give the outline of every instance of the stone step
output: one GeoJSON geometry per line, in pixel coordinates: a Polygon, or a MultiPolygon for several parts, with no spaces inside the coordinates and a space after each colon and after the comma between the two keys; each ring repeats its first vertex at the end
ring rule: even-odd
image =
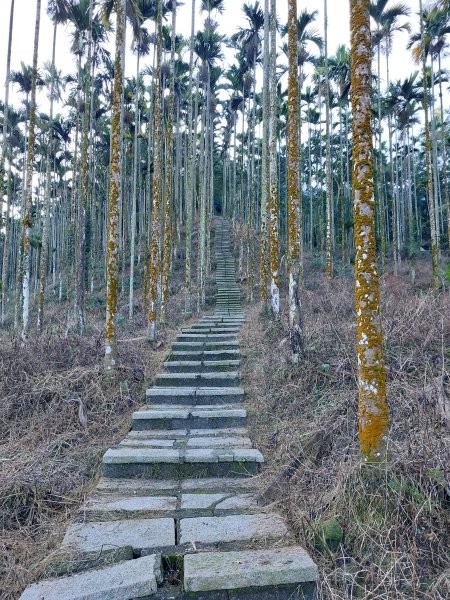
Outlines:
{"type": "Polygon", "coordinates": [[[242,317],[238,317],[236,318],[232,317],[228,317],[216,316],[215,319],[216,320],[210,319],[199,322],[208,326],[218,325],[223,326],[236,325],[240,329],[246,320],[242,317]]]}
{"type": "Polygon", "coordinates": [[[214,341],[203,342],[181,341],[177,341],[172,343],[172,350],[202,350],[207,351],[228,350],[239,349],[239,342],[236,340],[231,340],[229,341],[220,341],[212,342],[214,341]]]}
{"type": "Polygon", "coordinates": [[[252,449],[237,449],[233,448],[221,449],[160,449],[119,447],[108,449],[103,458],[103,476],[108,477],[126,478],[135,477],[151,477],[157,479],[168,479],[186,477],[239,477],[257,474],[264,459],[259,451],[252,449]]]}
{"type": "Polygon", "coordinates": [[[166,361],[171,362],[185,361],[202,362],[230,361],[239,361],[240,355],[240,350],[224,350],[222,351],[173,351],[167,356],[166,361]]]}
{"type": "Polygon", "coordinates": [[[213,315],[206,315],[202,317],[201,318],[199,322],[200,323],[207,321],[211,321],[216,323],[219,322],[239,322],[239,323],[245,319],[241,318],[231,318],[225,319],[222,317],[215,314],[213,315]]]}
{"type": "Polygon", "coordinates": [[[92,523],[74,523],[70,525],[63,539],[61,550],[64,556],[65,551],[71,556],[73,561],[88,561],[94,559],[98,555],[105,557],[110,553],[117,553],[118,550],[131,547],[135,556],[141,556],[158,553],[173,551],[176,543],[175,530],[175,523],[173,518],[158,518],[154,519],[143,519],[103,521],[92,523]]]}
{"type": "Polygon", "coordinates": [[[266,513],[262,514],[255,514],[231,516],[189,518],[181,519],[178,524],[178,539],[181,546],[193,546],[198,549],[211,548],[235,550],[241,550],[251,543],[252,547],[267,547],[275,544],[288,544],[292,541],[292,537],[283,518],[278,513],[266,513]]]}
{"type": "Polygon", "coordinates": [[[233,428],[199,429],[159,430],[131,430],[123,440],[143,440],[176,440],[198,438],[207,438],[213,440],[217,438],[231,438],[235,437],[244,438],[248,438],[248,432],[246,428],[238,427],[233,428]]]}
{"type": "Polygon", "coordinates": [[[238,372],[234,371],[224,372],[199,372],[163,373],[157,374],[155,378],[155,385],[166,387],[196,387],[194,386],[206,387],[210,386],[215,387],[239,387],[240,377],[238,372]]]}
{"type": "Polygon", "coordinates": [[[228,324],[217,321],[210,320],[208,321],[199,322],[192,327],[193,330],[211,330],[211,332],[221,332],[220,330],[226,330],[222,332],[226,332],[232,330],[239,331],[241,323],[232,323],[228,324]]]}
{"type": "Polygon", "coordinates": [[[191,326],[191,329],[182,329],[182,333],[203,334],[214,334],[212,335],[221,334],[236,334],[240,331],[240,327],[236,325],[220,325],[218,324],[213,326],[206,324],[191,326]]]}
{"type": "Polygon", "coordinates": [[[178,335],[176,339],[177,342],[201,342],[205,343],[218,342],[227,342],[236,340],[236,332],[230,333],[224,333],[220,334],[212,333],[183,333],[178,335]]]}
{"type": "Polygon", "coordinates": [[[184,590],[194,598],[198,592],[216,593],[213,598],[223,598],[217,594],[226,590],[233,590],[232,600],[267,600],[272,599],[313,600],[315,596],[315,583],[318,578],[318,569],[302,547],[296,546],[291,547],[257,550],[200,553],[186,555],[184,559],[184,590]]]}
{"type": "Polygon", "coordinates": [[[135,519],[172,518],[177,520],[190,517],[215,516],[258,513],[264,510],[258,503],[256,494],[240,493],[234,494],[224,490],[220,492],[212,493],[181,493],[175,496],[162,495],[158,496],[111,494],[96,494],[84,503],[80,510],[77,519],[83,522],[107,521],[129,519],[135,519]]]}
{"type": "Polygon", "coordinates": [[[238,404],[242,402],[244,395],[244,390],[239,387],[222,387],[218,388],[208,387],[204,388],[198,387],[187,387],[183,388],[179,387],[152,387],[147,390],[146,395],[146,401],[155,404],[162,403],[171,405],[196,406],[208,404],[212,405],[229,404],[233,403],[238,404]]]}
{"type": "Polygon", "coordinates": [[[174,449],[195,448],[252,448],[251,439],[240,436],[235,437],[231,436],[222,437],[220,436],[196,436],[191,434],[187,435],[175,435],[162,437],[160,436],[154,436],[152,431],[147,430],[143,431],[131,431],[119,444],[119,446],[150,448],[170,448],[174,449]],[[143,435],[135,435],[137,434],[145,434],[143,435]]]}
{"type": "Polygon", "coordinates": [[[132,429],[137,430],[160,429],[196,429],[205,428],[209,429],[235,427],[244,427],[246,423],[246,410],[236,405],[230,404],[217,406],[205,405],[190,406],[186,405],[158,406],[152,404],[151,408],[141,410],[133,413],[132,418],[132,429]]]}
{"type": "Polygon", "coordinates": [[[99,481],[96,488],[97,492],[120,494],[124,495],[157,496],[162,494],[167,495],[176,495],[179,491],[183,492],[200,494],[221,492],[224,490],[231,494],[235,494],[254,493],[258,487],[258,477],[220,478],[200,478],[177,480],[140,479],[114,478],[110,478],[102,476],[99,481]]]}
{"type": "Polygon", "coordinates": [[[130,600],[138,598],[148,598],[156,594],[159,585],[162,581],[161,555],[150,555],[133,560],[127,560],[111,566],[57,579],[41,581],[28,587],[20,597],[20,600],[130,600]]]}
{"type": "Polygon", "coordinates": [[[240,364],[239,360],[189,361],[190,360],[180,361],[171,360],[163,363],[165,369],[172,373],[188,373],[193,371],[201,373],[221,372],[234,371],[239,368],[240,364]]]}

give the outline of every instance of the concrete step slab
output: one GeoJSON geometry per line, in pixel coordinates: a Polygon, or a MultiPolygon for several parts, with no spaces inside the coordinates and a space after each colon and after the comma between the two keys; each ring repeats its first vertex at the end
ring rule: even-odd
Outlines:
{"type": "Polygon", "coordinates": [[[167,362],[175,361],[187,361],[210,362],[230,360],[239,362],[240,352],[239,350],[225,350],[223,351],[172,351],[167,357],[167,362]]]}
{"type": "Polygon", "coordinates": [[[318,578],[318,569],[304,549],[298,546],[291,547],[257,550],[189,554],[184,559],[184,588],[186,592],[214,592],[226,590],[233,590],[232,600],[249,599],[248,591],[252,592],[250,598],[254,599],[258,598],[264,600],[283,598],[313,600],[314,596],[315,583],[318,578]],[[281,596],[277,590],[280,586],[285,593],[281,596]],[[291,595],[284,594],[289,591],[291,595]]]}
{"type": "Polygon", "coordinates": [[[189,478],[181,480],[135,479],[101,477],[97,485],[96,492],[106,494],[137,495],[144,496],[177,494],[180,490],[187,493],[195,493],[199,494],[219,492],[225,490],[229,493],[251,493],[256,491],[259,485],[257,477],[223,478],[189,478]]]}
{"type": "Polygon", "coordinates": [[[27,588],[20,597],[20,600],[130,600],[138,598],[149,598],[157,594],[158,586],[162,581],[161,556],[152,554],[141,558],[122,562],[109,567],[98,569],[67,577],[42,581],[27,588]]]}
{"type": "Polygon", "coordinates": [[[239,342],[236,340],[232,340],[228,341],[204,341],[200,342],[190,341],[179,341],[173,342],[172,346],[172,350],[176,351],[187,350],[191,351],[200,350],[206,351],[221,350],[234,350],[239,348],[239,342]]]}
{"type": "Polygon", "coordinates": [[[108,449],[103,458],[103,476],[108,477],[122,477],[126,478],[137,477],[151,477],[161,479],[178,479],[182,477],[237,477],[255,475],[264,459],[258,450],[229,448],[223,449],[199,449],[177,450],[119,447],[108,449]]]}
{"type": "Polygon", "coordinates": [[[90,498],[80,509],[77,520],[83,522],[90,522],[132,519],[168,518],[179,519],[190,517],[213,516],[218,516],[236,514],[252,514],[264,511],[263,507],[259,506],[256,495],[249,493],[232,493],[224,490],[213,493],[184,493],[180,491],[176,497],[135,495],[128,496],[121,494],[97,494],[90,498]]]}
{"type": "Polygon", "coordinates": [[[240,437],[201,436],[187,436],[170,439],[162,439],[154,438],[148,430],[144,432],[133,432],[136,433],[146,433],[147,437],[139,437],[128,435],[117,445],[120,447],[153,448],[157,449],[166,448],[171,449],[194,448],[227,448],[231,447],[242,448],[251,448],[252,444],[250,438],[240,437]]]}
{"type": "Polygon", "coordinates": [[[156,375],[155,380],[155,385],[161,387],[194,387],[198,386],[203,387],[215,387],[213,388],[223,387],[227,388],[232,387],[238,387],[240,382],[240,374],[234,370],[227,372],[205,372],[161,373],[156,375]]]}
{"type": "Polygon", "coordinates": [[[64,537],[61,549],[73,553],[77,556],[88,558],[99,553],[103,555],[124,547],[132,547],[135,555],[172,551],[175,545],[175,524],[173,518],[157,518],[155,519],[146,519],[103,521],[92,523],[73,523],[68,529],[64,537]]]}
{"type": "Polygon", "coordinates": [[[187,373],[192,372],[207,373],[235,371],[240,367],[240,360],[215,360],[195,361],[189,360],[179,361],[171,360],[163,363],[164,368],[171,373],[187,373]]]}
{"type": "Polygon", "coordinates": [[[132,427],[134,430],[157,429],[193,429],[207,428],[211,429],[215,428],[244,427],[246,423],[246,410],[232,404],[219,406],[209,405],[200,405],[196,406],[182,405],[159,406],[153,404],[151,408],[141,410],[133,413],[132,418],[132,427]]]}
{"type": "Polygon", "coordinates": [[[228,325],[219,324],[211,326],[212,325],[203,324],[205,325],[200,325],[194,326],[190,328],[183,328],[181,333],[202,334],[232,334],[236,335],[239,331],[239,326],[234,325],[226,326],[228,325]]]}
{"type": "Polygon", "coordinates": [[[131,430],[128,434],[125,439],[134,440],[148,440],[152,439],[156,440],[161,439],[165,440],[166,439],[186,440],[189,436],[207,438],[234,437],[239,437],[244,438],[248,437],[248,431],[244,428],[217,428],[215,429],[165,430],[145,430],[137,431],[131,430]]]}
{"type": "Polygon", "coordinates": [[[284,519],[276,513],[193,518],[181,519],[178,525],[180,545],[194,545],[198,548],[208,548],[212,547],[219,548],[242,549],[243,545],[250,545],[264,547],[282,542],[289,543],[291,538],[284,519]]]}
{"type": "MultiPolygon", "coordinates": [[[[215,405],[235,403],[241,403],[244,396],[244,390],[239,387],[220,387],[216,388],[212,387],[173,387],[169,386],[163,387],[155,387],[147,389],[146,400],[149,403],[163,403],[173,405],[190,405],[194,406],[208,404],[215,405]]],[[[182,429],[182,426],[177,429],[182,429]]]]}
{"type": "Polygon", "coordinates": [[[201,342],[205,343],[216,342],[228,342],[236,340],[237,334],[234,332],[230,333],[221,334],[209,333],[183,333],[177,336],[176,341],[179,342],[201,342]]]}

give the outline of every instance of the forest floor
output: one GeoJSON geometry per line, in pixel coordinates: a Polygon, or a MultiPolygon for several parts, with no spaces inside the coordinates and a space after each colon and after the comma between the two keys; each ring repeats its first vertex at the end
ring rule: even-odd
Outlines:
{"type": "MultiPolygon", "coordinates": [[[[249,425],[254,444],[265,454],[267,465],[260,482],[268,502],[279,501],[297,536],[321,567],[321,599],[364,598],[374,600],[444,599],[450,596],[450,536],[448,466],[450,438],[443,411],[449,398],[450,296],[448,291],[435,295],[429,289],[429,272],[419,264],[415,286],[409,283],[406,273],[397,278],[390,277],[383,289],[383,311],[392,423],[389,464],[379,469],[365,465],[358,455],[356,420],[355,338],[353,284],[350,273],[340,273],[329,287],[314,260],[307,265],[302,301],[305,353],[299,365],[290,364],[286,322],[273,322],[258,304],[246,306],[248,319],[242,332],[243,382],[248,397],[249,425]]],[[[0,597],[4,600],[16,599],[25,586],[41,575],[45,559],[57,548],[66,526],[93,487],[104,451],[127,433],[132,410],[143,401],[145,389],[159,370],[169,347],[183,321],[183,272],[181,260],[174,272],[166,327],[161,330],[158,346],[152,349],[145,340],[146,315],[139,308],[132,323],[128,322],[125,304],[118,319],[120,366],[114,379],[103,375],[104,296],[100,293],[88,299],[87,336],[65,336],[66,308],[56,303],[47,309],[48,328],[39,341],[32,340],[24,347],[6,332],[0,340],[0,597]],[[78,417],[79,399],[88,418],[84,428],[78,417]]]]}
{"type": "Polygon", "coordinates": [[[249,428],[254,445],[262,451],[267,461],[260,487],[267,502],[276,502],[294,528],[298,541],[303,544],[320,567],[320,599],[412,600],[417,599],[443,600],[450,598],[450,379],[450,292],[435,294],[429,288],[430,274],[426,263],[418,264],[416,283],[412,284],[406,267],[398,277],[388,276],[383,285],[382,304],[391,424],[388,464],[368,466],[358,452],[354,299],[352,274],[342,274],[327,285],[324,275],[308,263],[302,296],[304,354],[298,365],[291,364],[287,323],[272,321],[259,304],[249,307],[241,338],[243,386],[246,390],[249,406],[249,428]]]}

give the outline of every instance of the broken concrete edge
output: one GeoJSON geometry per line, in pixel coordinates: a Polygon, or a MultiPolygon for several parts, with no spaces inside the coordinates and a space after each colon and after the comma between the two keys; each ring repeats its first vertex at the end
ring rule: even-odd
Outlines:
{"type": "Polygon", "coordinates": [[[140,598],[155,594],[163,579],[160,554],[153,554],[132,560],[126,560],[113,565],[73,575],[43,581],[31,585],[20,595],[20,600],[73,600],[89,598],[91,600],[130,600],[134,598],[140,598]]]}

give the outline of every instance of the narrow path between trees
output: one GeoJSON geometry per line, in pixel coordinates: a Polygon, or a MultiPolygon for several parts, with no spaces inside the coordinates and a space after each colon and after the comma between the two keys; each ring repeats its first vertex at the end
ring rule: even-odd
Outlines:
{"type": "Polygon", "coordinates": [[[138,598],[216,600],[313,600],[318,569],[302,548],[297,546],[282,516],[259,505],[254,477],[259,471],[263,457],[252,445],[246,429],[246,414],[239,374],[240,359],[238,333],[244,318],[231,250],[230,224],[217,217],[215,232],[217,298],[215,314],[206,316],[190,328],[182,330],[165,362],[165,372],[156,377],[154,386],[147,391],[146,405],[133,414],[131,431],[119,445],[108,450],[103,457],[103,474],[92,496],[85,502],[75,522],[68,528],[59,552],[49,559],[47,570],[50,578],[26,589],[20,600],[129,600],[138,598]]]}

